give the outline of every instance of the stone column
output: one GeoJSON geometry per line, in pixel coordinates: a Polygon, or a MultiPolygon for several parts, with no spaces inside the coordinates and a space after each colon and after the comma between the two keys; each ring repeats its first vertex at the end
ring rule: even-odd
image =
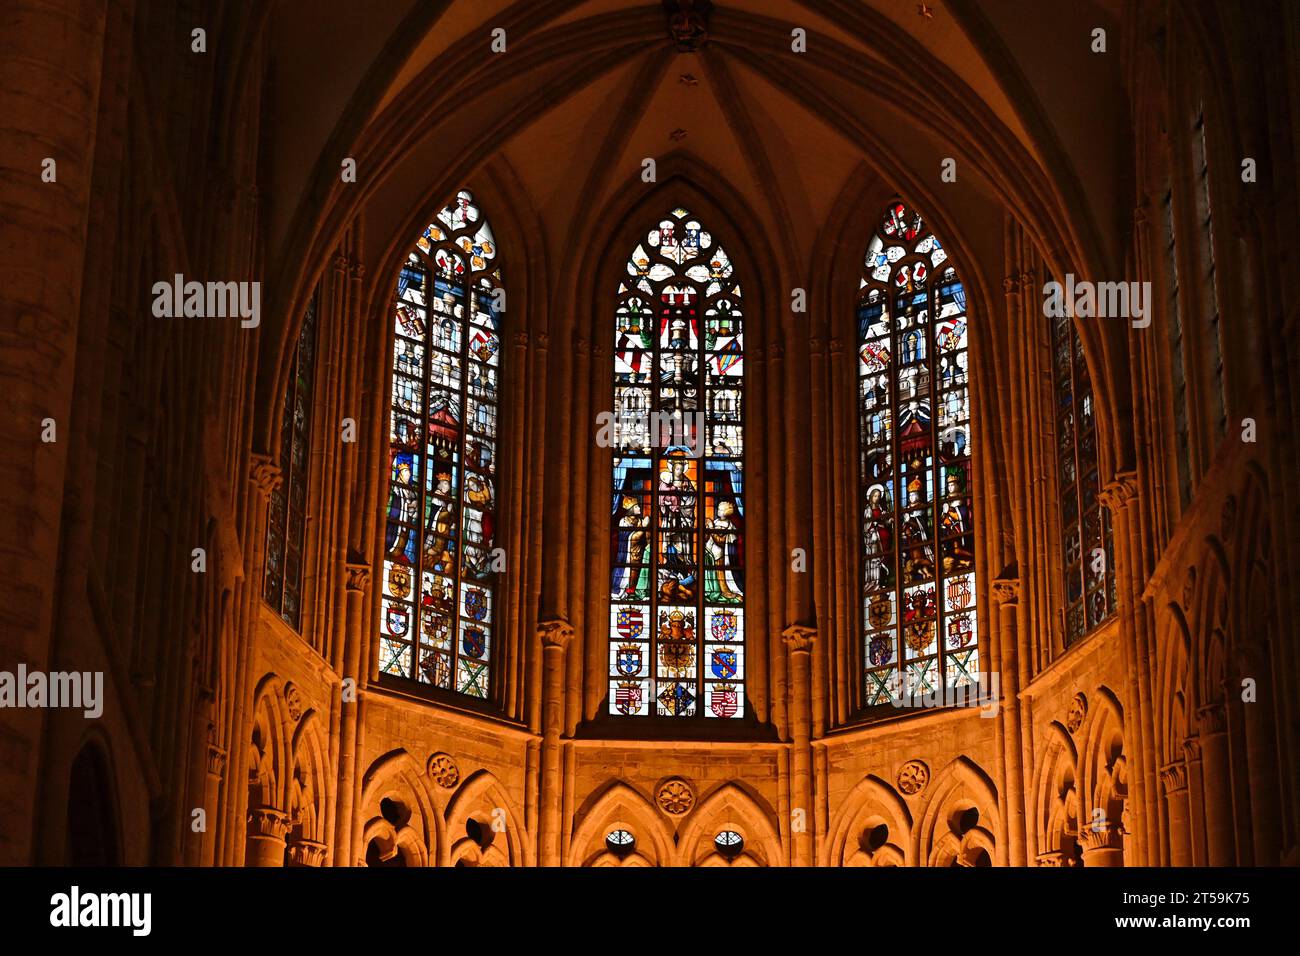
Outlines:
{"type": "Polygon", "coordinates": [[[563,759],[561,744],[565,719],[565,652],[574,635],[573,627],[565,620],[553,619],[539,622],[537,630],[543,650],[543,735],[541,755],[541,776],[540,799],[541,813],[539,866],[558,866],[562,864],[560,848],[561,843],[563,787],[562,783],[563,759]]]}
{"type": "Polygon", "coordinates": [[[1166,816],[1168,823],[1169,864],[1176,867],[1193,865],[1189,830],[1187,773],[1186,762],[1181,760],[1169,764],[1161,769],[1161,779],[1166,805],[1166,816]]]}
{"type": "Polygon", "coordinates": [[[215,865],[216,851],[213,824],[219,804],[219,798],[221,783],[225,775],[227,752],[213,741],[208,743],[204,795],[204,806],[209,819],[208,829],[202,836],[199,866],[211,866],[215,865]]]}
{"type": "Polygon", "coordinates": [[[247,845],[245,857],[245,865],[251,867],[283,867],[285,859],[285,838],[288,831],[287,815],[282,811],[267,806],[250,810],[248,818],[247,845]]]}
{"type": "Polygon", "coordinates": [[[1241,679],[1250,678],[1255,681],[1255,700],[1241,702],[1239,706],[1243,717],[1251,811],[1253,854],[1252,863],[1257,866],[1275,866],[1279,864],[1282,839],[1279,764],[1273,715],[1273,684],[1266,646],[1260,640],[1250,640],[1239,645],[1235,651],[1238,681],[1228,689],[1229,693],[1241,693],[1241,679]]]}
{"type": "Polygon", "coordinates": [[[352,678],[357,696],[350,701],[341,700],[340,735],[337,798],[337,815],[335,823],[335,865],[346,865],[350,855],[345,849],[352,845],[355,784],[358,780],[357,762],[359,691],[362,681],[360,671],[361,648],[365,641],[363,617],[371,575],[369,565],[349,561],[345,566],[346,635],[343,640],[345,651],[344,679],[352,678]]]}
{"type": "Polygon", "coordinates": [[[1184,741],[1185,764],[1188,783],[1187,791],[1188,831],[1192,866],[1205,866],[1207,857],[1205,830],[1206,817],[1203,790],[1204,773],[1200,740],[1198,736],[1191,736],[1184,741]]]}
{"type": "Polygon", "coordinates": [[[1017,652],[1020,581],[1014,569],[1008,568],[992,584],[991,595],[998,608],[996,637],[1000,647],[1000,671],[996,690],[998,697],[998,714],[996,719],[1000,730],[1005,792],[1007,861],[1011,866],[1024,866],[1027,861],[1024,795],[1028,782],[1024,776],[1020,722],[1021,717],[1018,690],[1017,652]]]}
{"type": "Polygon", "coordinates": [[[1207,838],[1207,861],[1209,866],[1230,866],[1236,863],[1234,832],[1234,817],[1230,784],[1230,772],[1224,704],[1220,702],[1200,708],[1198,712],[1203,768],[1203,789],[1204,809],[1207,838]]]}
{"type": "MultiPolygon", "coordinates": [[[[811,768],[811,655],[816,635],[816,629],[794,624],[784,630],[783,639],[788,649],[790,662],[790,727],[791,735],[790,790],[791,812],[802,809],[804,820],[812,818],[813,802],[811,768]]],[[[811,866],[813,862],[811,836],[806,825],[801,832],[791,832],[792,866],[811,866]]]]}

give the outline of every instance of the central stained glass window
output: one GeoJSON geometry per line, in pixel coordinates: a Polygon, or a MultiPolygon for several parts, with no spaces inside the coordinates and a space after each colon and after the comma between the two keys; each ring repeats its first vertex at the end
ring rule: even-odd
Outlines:
{"type": "Polygon", "coordinates": [[[744,645],[743,352],[741,291],[727,253],[686,209],[675,208],[650,230],[628,259],[615,310],[613,480],[612,484],[609,676],[609,713],[630,716],[739,718],[744,715],[744,645]]]}
{"type": "Polygon", "coordinates": [[[917,213],[896,200],[888,206],[866,255],[858,302],[860,503],[862,511],[863,603],[866,706],[871,707],[975,684],[978,678],[975,554],[972,502],[971,435],[965,290],[940,243],[917,213]]]}

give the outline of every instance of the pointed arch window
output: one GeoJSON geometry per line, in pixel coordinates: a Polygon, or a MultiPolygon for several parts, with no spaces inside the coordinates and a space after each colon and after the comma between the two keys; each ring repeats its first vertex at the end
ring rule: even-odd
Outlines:
{"type": "Polygon", "coordinates": [[[727,252],[688,210],[675,207],[647,234],[628,260],[615,307],[614,391],[609,670],[609,713],[628,716],[739,718],[744,715],[745,644],[743,459],[744,367],[741,290],[727,252]]]}
{"type": "Polygon", "coordinates": [[[1058,492],[1060,501],[1062,564],[1064,571],[1064,641],[1068,647],[1108,619],[1116,609],[1116,593],[1110,513],[1100,500],[1101,485],[1093,392],[1081,340],[1072,320],[1066,315],[1048,318],[1051,338],[1056,409],[1058,492]]]}
{"type": "Polygon", "coordinates": [[[293,628],[300,629],[307,497],[308,464],[310,456],[312,395],[315,360],[315,327],[319,296],[319,288],[308,304],[291,365],[291,378],[285,392],[280,431],[281,444],[279,459],[282,482],[271,494],[268,516],[263,599],[293,628]]]}
{"type": "Polygon", "coordinates": [[[971,491],[973,438],[971,433],[966,294],[955,270],[946,264],[947,253],[920,216],[897,199],[888,206],[866,255],[858,302],[859,461],[862,516],[865,704],[870,707],[978,683],[975,550],[971,491]]]}
{"type": "Polygon", "coordinates": [[[502,294],[496,244],[490,227],[469,191],[461,191],[421,234],[400,271],[393,310],[388,481],[385,517],[380,645],[380,671],[477,698],[489,697],[495,638],[501,632],[496,594],[501,563],[494,552],[500,327],[502,294]]]}

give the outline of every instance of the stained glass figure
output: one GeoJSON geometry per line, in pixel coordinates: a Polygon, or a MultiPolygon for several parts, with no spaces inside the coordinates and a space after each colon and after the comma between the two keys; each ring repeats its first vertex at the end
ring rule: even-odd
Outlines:
{"type": "Polygon", "coordinates": [[[862,541],[865,704],[873,707],[977,684],[979,672],[971,455],[973,450],[969,395],[966,292],[944,249],[918,213],[896,199],[888,205],[865,257],[858,301],[859,462],[862,541]]]}
{"type": "Polygon", "coordinates": [[[496,596],[501,563],[494,554],[497,508],[497,423],[502,283],[493,231],[469,192],[461,190],[418,238],[400,272],[393,308],[392,380],[379,644],[381,672],[482,699],[489,697],[492,665],[500,624],[496,596]]]}
{"type": "Polygon", "coordinates": [[[611,506],[609,713],[627,716],[738,718],[744,714],[744,377],[743,300],[729,255],[689,211],[676,207],[651,229],[629,257],[614,312],[614,404],[616,425],[611,506]]]}

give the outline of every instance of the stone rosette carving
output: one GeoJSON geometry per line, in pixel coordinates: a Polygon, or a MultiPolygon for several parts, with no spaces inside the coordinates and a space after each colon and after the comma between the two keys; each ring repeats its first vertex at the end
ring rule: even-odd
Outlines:
{"type": "Polygon", "coordinates": [[[290,718],[296,722],[300,720],[303,712],[301,696],[299,689],[292,683],[287,683],[284,690],[284,697],[286,705],[290,718]]]}
{"type": "Polygon", "coordinates": [[[454,759],[449,755],[443,752],[438,752],[431,756],[428,763],[428,774],[433,781],[444,789],[452,789],[460,782],[460,771],[454,759]]]}
{"type": "Polygon", "coordinates": [[[1086,696],[1081,692],[1076,694],[1072,700],[1066,719],[1066,726],[1071,734],[1076,734],[1086,718],[1088,710],[1088,704],[1086,696]]]}
{"type": "Polygon", "coordinates": [[[901,792],[909,796],[916,795],[923,791],[928,784],[930,777],[929,767],[921,760],[910,760],[901,767],[898,774],[898,786],[901,792]]]}
{"type": "Polygon", "coordinates": [[[657,792],[656,801],[661,810],[667,814],[674,816],[682,816],[691,810],[695,802],[695,795],[689,784],[680,778],[673,778],[663,783],[657,792]]]}

